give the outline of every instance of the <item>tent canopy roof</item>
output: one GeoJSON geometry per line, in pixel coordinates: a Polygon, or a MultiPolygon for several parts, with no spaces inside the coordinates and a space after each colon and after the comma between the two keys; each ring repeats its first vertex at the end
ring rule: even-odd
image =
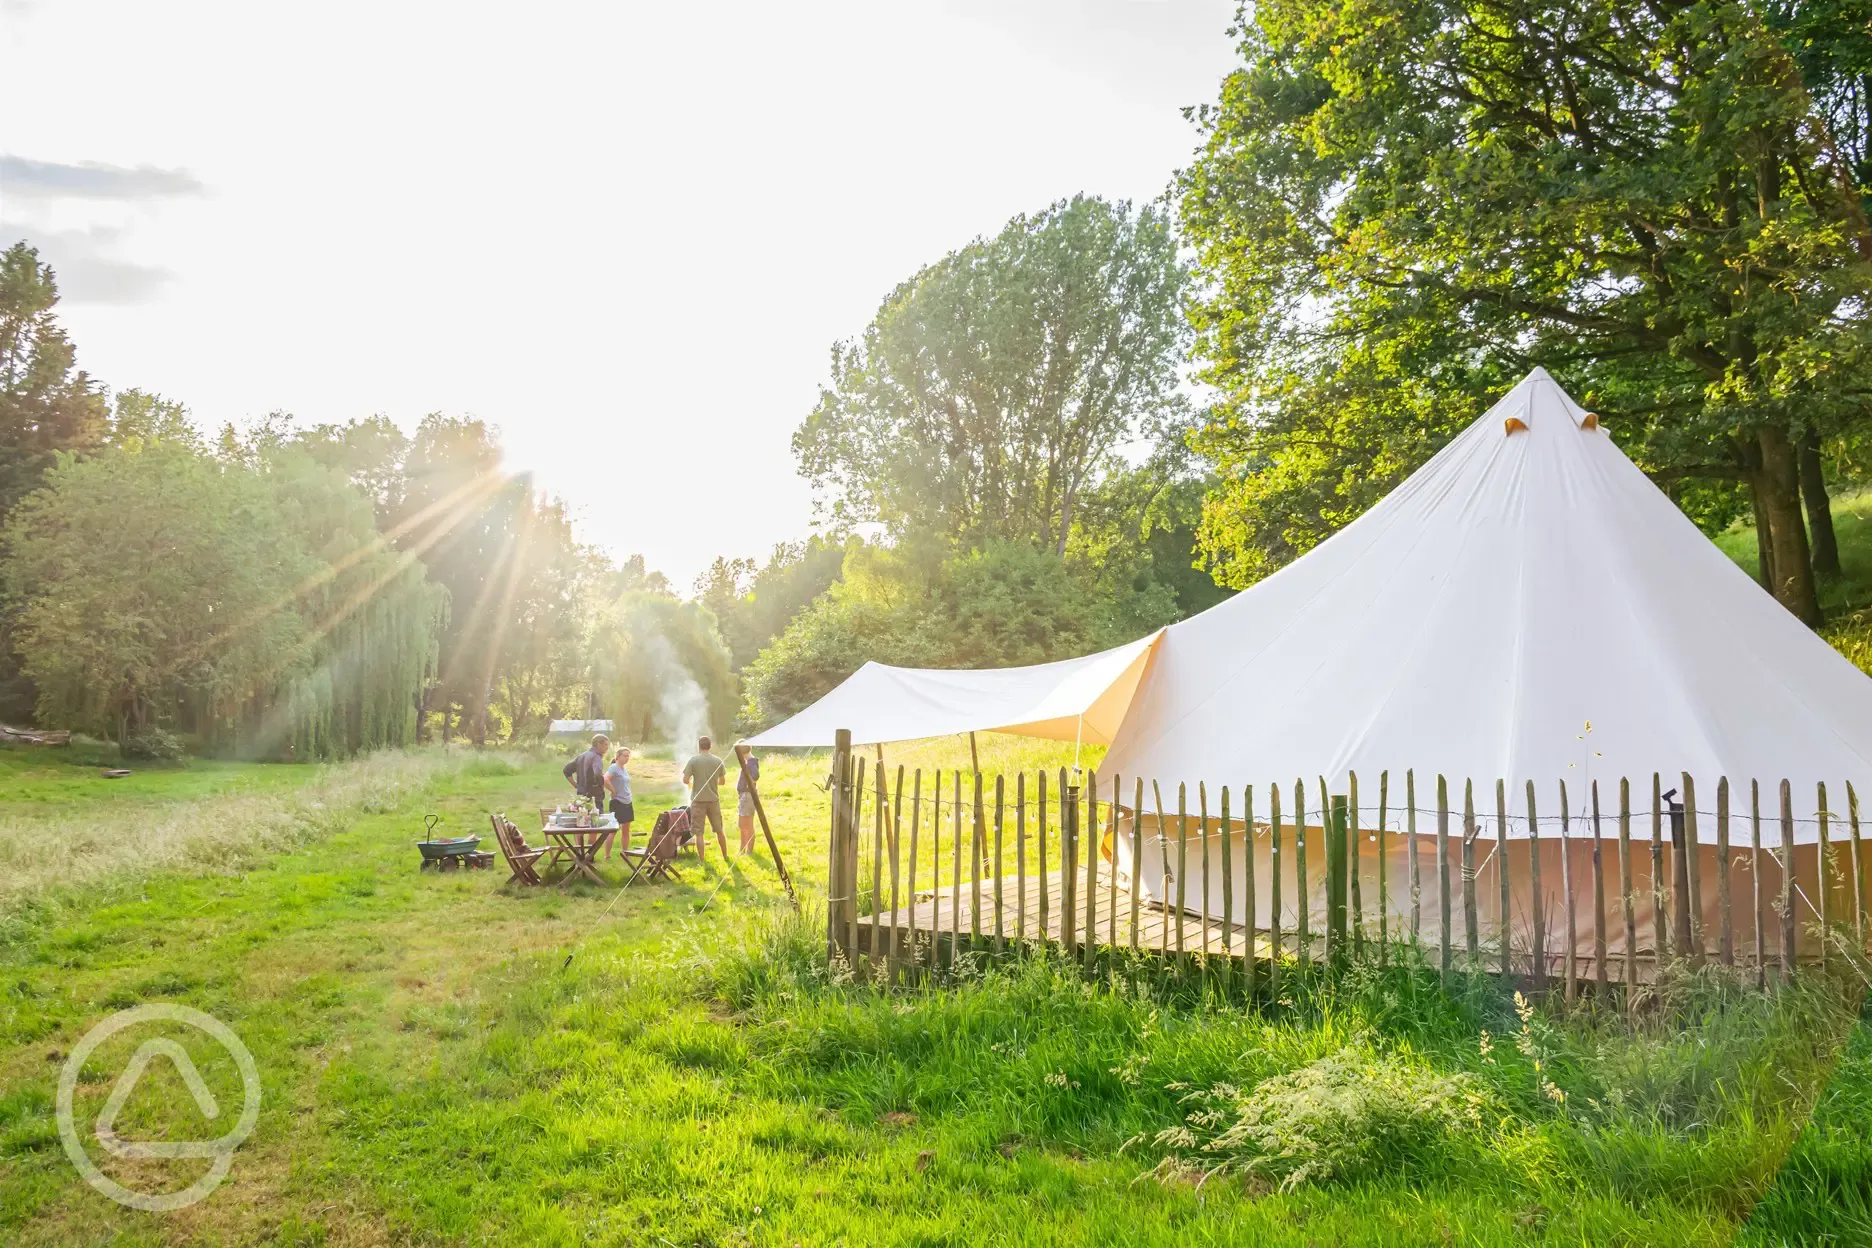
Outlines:
{"type": "Polygon", "coordinates": [[[787,720],[749,739],[751,744],[763,746],[828,746],[839,728],[851,729],[855,744],[903,741],[975,731],[1000,731],[1050,739],[1109,744],[1123,720],[1161,636],[1161,631],[1121,646],[1085,657],[1025,667],[971,670],[910,669],[869,662],[819,700],[787,720]]]}

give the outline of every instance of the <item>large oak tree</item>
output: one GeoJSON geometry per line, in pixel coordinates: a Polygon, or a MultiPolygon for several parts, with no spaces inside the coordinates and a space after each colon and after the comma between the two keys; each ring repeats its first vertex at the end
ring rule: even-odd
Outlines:
{"type": "Polygon", "coordinates": [[[1224,398],[1197,443],[1229,481],[1209,502],[1204,540],[1223,574],[1247,583],[1369,505],[1530,364],[1542,363],[1585,398],[1639,462],[1694,506],[1733,481],[1746,486],[1760,522],[1774,593],[1805,621],[1819,618],[1800,493],[1801,444],[1864,417],[1872,390],[1872,340],[1866,314],[1872,244],[1855,178],[1783,41],[1749,6],[1715,1],[1263,0],[1240,24],[1243,65],[1226,81],[1220,102],[1197,111],[1206,146],[1181,182],[1183,215],[1209,285],[1198,314],[1199,350],[1224,398]]]}

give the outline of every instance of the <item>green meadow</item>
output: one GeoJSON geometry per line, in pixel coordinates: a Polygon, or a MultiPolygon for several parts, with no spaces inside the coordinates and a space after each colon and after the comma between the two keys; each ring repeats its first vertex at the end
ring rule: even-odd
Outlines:
{"type": "MultiPolygon", "coordinates": [[[[1248,1003],[1138,965],[1093,982],[1047,957],[923,989],[886,991],[828,974],[820,925],[824,758],[769,759],[764,794],[806,906],[796,918],[764,852],[653,887],[516,890],[503,872],[418,873],[413,845],[429,812],[453,833],[482,829],[490,809],[526,814],[564,789],[555,760],[528,755],[384,754],[326,768],[198,763],[108,782],[80,748],[0,752],[0,854],[35,883],[0,895],[0,1234],[9,1244],[1294,1244],[1846,1244],[1872,1241],[1872,1039],[1853,1027],[1855,969],[1763,997],[1706,978],[1675,983],[1640,1021],[1526,1012],[1486,978],[1448,995],[1412,966],[1330,980],[1289,976],[1279,998],[1248,1003]],[[222,1018],[253,1052],[264,1090],[258,1125],[219,1191],[185,1211],[155,1214],[119,1208],[82,1182],[60,1145],[54,1112],[58,1071],[87,1029],[114,1010],[170,1001],[222,1018]],[[97,828],[121,866],[60,878],[56,839],[97,828]],[[145,824],[169,830],[162,846],[139,847],[145,824]]],[[[183,1035],[224,1115],[209,1125],[170,1065],[156,1063],[115,1124],[124,1139],[211,1138],[242,1099],[237,1071],[200,1038],[183,1035]]],[[[111,1159],[85,1137],[105,1173],[141,1191],[175,1191],[195,1180],[204,1161],[111,1159]]],[[[93,1122],[133,1041],[119,1036],[87,1060],[74,1097],[78,1123],[93,1122]]],[[[670,764],[644,760],[640,813],[674,800],[670,764]]],[[[1056,751],[1001,741],[984,765],[1057,765],[1056,751]]],[[[959,762],[931,746],[911,766],[959,762]]]]}

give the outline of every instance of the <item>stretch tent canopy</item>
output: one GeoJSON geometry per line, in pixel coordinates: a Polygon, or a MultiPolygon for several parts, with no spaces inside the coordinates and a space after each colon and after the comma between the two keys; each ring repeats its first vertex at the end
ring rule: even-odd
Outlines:
{"type": "Polygon", "coordinates": [[[749,739],[756,746],[822,746],[831,744],[838,728],[850,729],[854,743],[865,744],[921,739],[975,731],[997,731],[1060,740],[1108,744],[1123,721],[1162,636],[1161,631],[1121,646],[1085,657],[1025,667],[973,670],[911,669],[869,662],[822,698],[789,719],[749,739]]]}

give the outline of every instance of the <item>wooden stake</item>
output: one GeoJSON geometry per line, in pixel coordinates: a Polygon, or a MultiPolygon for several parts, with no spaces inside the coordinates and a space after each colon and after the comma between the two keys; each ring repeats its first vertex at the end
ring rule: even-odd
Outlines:
{"type": "Polygon", "coordinates": [[[893,802],[889,852],[891,871],[891,885],[890,904],[891,924],[888,934],[888,974],[894,983],[901,972],[902,935],[897,921],[900,902],[900,857],[905,770],[901,763],[897,770],[893,802]]]}
{"type": "Polygon", "coordinates": [[[874,813],[874,833],[872,851],[872,879],[868,958],[872,969],[880,962],[880,916],[882,896],[882,871],[885,848],[885,833],[889,806],[884,763],[880,757],[875,766],[876,799],[874,813]]]}
{"type": "Polygon", "coordinates": [[[1531,968],[1535,990],[1542,993],[1546,991],[1548,975],[1548,964],[1545,940],[1546,932],[1546,921],[1535,785],[1531,779],[1526,782],[1526,797],[1529,831],[1532,939],[1531,950],[1531,968]]]}
{"type": "Polygon", "coordinates": [[[1818,838],[1816,891],[1815,904],[1818,916],[1820,933],[1818,962],[1823,969],[1827,963],[1827,951],[1830,922],[1829,894],[1830,890],[1830,827],[1825,785],[1822,781],[1817,786],[1818,838]]]}
{"type": "Polygon", "coordinates": [[[1185,953],[1185,938],[1184,921],[1187,887],[1187,835],[1186,782],[1178,782],[1178,835],[1175,902],[1175,946],[1180,972],[1184,969],[1182,964],[1185,953]]]}
{"type": "Polygon", "coordinates": [[[1377,833],[1378,885],[1378,956],[1380,967],[1388,963],[1388,830],[1387,826],[1388,804],[1388,770],[1382,770],[1380,776],[1380,791],[1377,833]]]}
{"type": "Polygon", "coordinates": [[[1689,902],[1693,965],[1701,965],[1705,959],[1706,943],[1701,902],[1701,871],[1699,845],[1699,831],[1693,777],[1687,772],[1682,774],[1685,814],[1685,849],[1688,872],[1689,902]]]}
{"type": "Polygon", "coordinates": [[[1168,963],[1171,917],[1169,912],[1172,901],[1170,889],[1170,848],[1169,839],[1164,831],[1165,809],[1158,781],[1152,780],[1152,786],[1160,864],[1160,888],[1159,899],[1164,911],[1159,933],[1159,974],[1163,972],[1168,963]]]}
{"type": "Polygon", "coordinates": [[[1852,888],[1855,938],[1859,949],[1863,954],[1866,948],[1865,925],[1865,893],[1863,869],[1864,865],[1857,798],[1851,781],[1846,783],[1848,803],[1851,849],[1852,888]]]}
{"type": "Polygon", "coordinates": [[[1496,788],[1497,808],[1497,870],[1499,886],[1499,975],[1506,980],[1512,973],[1511,938],[1511,904],[1508,843],[1506,817],[1505,781],[1498,779],[1496,788]]]}
{"type": "Polygon", "coordinates": [[[1575,1003],[1577,995],[1577,908],[1572,880],[1570,858],[1570,830],[1568,792],[1563,779],[1560,783],[1560,804],[1562,886],[1564,895],[1566,946],[1564,952],[1564,1001],[1569,1007],[1575,1003]]]}
{"type": "Polygon", "coordinates": [[[1598,997],[1603,1000],[1608,984],[1605,891],[1601,814],[1596,779],[1590,783],[1593,840],[1592,847],[1592,875],[1594,895],[1594,941],[1595,979],[1599,990],[1598,997]]]}
{"type": "Polygon", "coordinates": [[[853,884],[856,872],[856,849],[850,811],[851,768],[851,735],[848,729],[837,729],[835,736],[835,747],[832,770],[830,828],[828,842],[827,907],[827,955],[829,964],[842,959],[849,967],[854,954],[848,921],[850,910],[854,909],[853,884]]]}
{"type": "Polygon", "coordinates": [[[921,814],[921,767],[913,771],[909,852],[906,886],[908,900],[907,939],[910,965],[914,968],[921,964],[922,956],[917,944],[918,927],[916,918],[917,908],[917,875],[919,855],[919,837],[921,814]]]}
{"type": "MultiPolygon", "coordinates": [[[[1107,927],[1106,946],[1113,949],[1117,948],[1116,921],[1118,910],[1117,902],[1118,858],[1118,822],[1121,810],[1122,786],[1122,777],[1114,774],[1112,798],[1108,808],[1108,838],[1112,849],[1111,868],[1107,873],[1107,927]]],[[[1101,839],[1097,851],[1103,856],[1105,840],[1101,839]]]]}
{"type": "Polygon", "coordinates": [[[1407,840],[1411,906],[1411,933],[1413,944],[1421,944],[1421,878],[1419,849],[1416,831],[1416,819],[1417,811],[1414,793],[1414,769],[1408,769],[1406,775],[1407,825],[1407,840]]]}
{"type": "Polygon", "coordinates": [[[1135,782],[1135,793],[1132,822],[1133,853],[1130,887],[1129,945],[1134,954],[1139,948],[1139,925],[1140,879],[1143,868],[1142,804],[1143,800],[1143,781],[1140,776],[1135,782]]]}
{"type": "Polygon", "coordinates": [[[1473,974],[1480,966],[1479,929],[1477,906],[1475,845],[1479,831],[1474,809],[1473,780],[1467,778],[1465,782],[1461,855],[1461,878],[1464,913],[1467,971],[1473,974]]]}
{"type": "Polygon", "coordinates": [[[1753,949],[1756,968],[1757,988],[1766,988],[1765,930],[1768,923],[1768,912],[1763,884],[1764,859],[1762,846],[1760,801],[1758,780],[1751,780],[1751,838],[1753,881],[1753,900],[1755,920],[1753,949]]]}
{"type": "Polygon", "coordinates": [[[1037,775],[1037,795],[1039,804],[1037,834],[1038,870],[1038,937],[1039,943],[1043,948],[1050,938],[1049,918],[1051,884],[1048,869],[1047,836],[1047,773],[1043,768],[1037,775]]]}
{"type": "Polygon", "coordinates": [[[1228,786],[1224,785],[1220,792],[1222,904],[1223,989],[1227,991],[1233,970],[1233,947],[1232,934],[1234,915],[1233,905],[1230,803],[1228,786]]]}
{"type": "Polygon", "coordinates": [[[1026,920],[1027,914],[1028,875],[1026,861],[1026,848],[1025,771],[1017,773],[1015,803],[1017,887],[1016,904],[1016,926],[1019,940],[1025,942],[1029,939],[1026,920]]]}
{"type": "Polygon", "coordinates": [[[1244,935],[1244,991],[1252,1000],[1256,974],[1256,910],[1257,904],[1255,870],[1253,800],[1253,785],[1244,785],[1243,793],[1245,892],[1244,935]]]}
{"type": "Polygon", "coordinates": [[[1277,995],[1279,986],[1281,944],[1282,880],[1280,854],[1282,825],[1280,802],[1280,784],[1270,784],[1271,878],[1270,952],[1269,987],[1272,994],[1277,995]]]}
{"type": "Polygon", "coordinates": [[[1081,842],[1086,864],[1083,939],[1086,971],[1094,971],[1096,963],[1096,925],[1097,867],[1099,860],[1099,803],[1096,771],[1089,771],[1086,778],[1087,816],[1081,842]]]}
{"type": "Polygon", "coordinates": [[[1446,985],[1452,970],[1452,887],[1449,872],[1449,813],[1446,778],[1439,773],[1437,780],[1437,809],[1436,854],[1440,909],[1440,975],[1446,985]]]}
{"type": "Polygon", "coordinates": [[[999,774],[995,777],[993,823],[993,898],[995,910],[994,927],[994,946],[996,957],[1001,956],[1005,951],[1003,870],[1005,799],[1004,775],[999,774]]]}
{"type": "Polygon", "coordinates": [[[982,776],[978,768],[974,773],[971,831],[971,949],[979,947],[982,934],[981,920],[982,898],[982,868],[985,856],[986,836],[982,776]]]}
{"type": "Polygon", "coordinates": [[[1654,910],[1654,964],[1661,971],[1669,948],[1667,934],[1668,914],[1666,896],[1662,833],[1663,819],[1665,815],[1660,776],[1654,772],[1652,794],[1652,875],[1654,910]]]}
{"type": "Polygon", "coordinates": [[[1060,936],[1064,956],[1070,961],[1076,960],[1078,949],[1076,924],[1077,870],[1081,830],[1078,787],[1070,783],[1068,770],[1062,766],[1057,774],[1061,806],[1061,875],[1060,936]]]}
{"type": "Polygon", "coordinates": [[[1297,955],[1302,962],[1309,962],[1311,957],[1310,934],[1310,890],[1308,882],[1307,839],[1304,786],[1302,780],[1296,779],[1294,788],[1295,802],[1294,816],[1296,889],[1298,908],[1296,931],[1297,955]]]}
{"type": "Polygon", "coordinates": [[[1362,843],[1360,830],[1357,777],[1355,772],[1348,771],[1348,812],[1349,892],[1352,950],[1355,959],[1363,955],[1363,922],[1361,876],[1360,867],[1362,843]]]}
{"type": "Polygon", "coordinates": [[[960,908],[963,898],[961,867],[962,861],[964,796],[962,775],[959,770],[954,773],[952,812],[952,871],[954,888],[952,894],[951,917],[950,966],[953,970],[960,935],[960,908]]]}
{"type": "Polygon", "coordinates": [[[1782,967],[1784,981],[1791,981],[1798,953],[1797,922],[1794,889],[1794,820],[1789,780],[1782,779],[1779,786],[1782,854],[1781,858],[1782,880],[1781,900],[1782,920],[1782,967]]]}
{"type": "Polygon", "coordinates": [[[1730,792],[1728,778],[1719,778],[1717,793],[1716,824],[1718,867],[1719,937],[1719,959],[1724,966],[1734,966],[1733,902],[1730,851],[1730,792]]]}
{"type": "Polygon", "coordinates": [[[1624,978],[1627,994],[1626,998],[1628,1009],[1636,995],[1637,983],[1635,900],[1633,885],[1633,859],[1630,832],[1630,787],[1628,778],[1621,778],[1619,792],[1620,809],[1619,822],[1621,887],[1625,936],[1624,978]]]}
{"type": "Polygon", "coordinates": [[[801,913],[801,904],[787,868],[773,836],[755,780],[748,767],[747,759],[740,759],[740,770],[747,783],[747,791],[755,808],[755,813],[776,868],[776,872],[796,914],[801,913]]]}

